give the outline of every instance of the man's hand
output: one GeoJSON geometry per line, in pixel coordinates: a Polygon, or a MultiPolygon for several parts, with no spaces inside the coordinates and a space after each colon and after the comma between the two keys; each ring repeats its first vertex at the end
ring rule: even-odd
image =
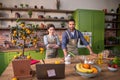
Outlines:
{"type": "Polygon", "coordinates": [[[96,54],[92,52],[90,52],[90,56],[91,55],[95,57],[97,57],[97,54],[96,54]]]}
{"type": "Polygon", "coordinates": [[[66,49],[63,49],[64,55],[65,58],[67,55],[68,54],[66,49]]]}

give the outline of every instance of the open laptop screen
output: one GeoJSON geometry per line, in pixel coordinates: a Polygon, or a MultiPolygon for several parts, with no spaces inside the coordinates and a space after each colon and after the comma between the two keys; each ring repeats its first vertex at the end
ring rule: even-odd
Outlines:
{"type": "Polygon", "coordinates": [[[37,78],[40,79],[61,79],[65,77],[65,64],[36,64],[36,70],[37,78]]]}

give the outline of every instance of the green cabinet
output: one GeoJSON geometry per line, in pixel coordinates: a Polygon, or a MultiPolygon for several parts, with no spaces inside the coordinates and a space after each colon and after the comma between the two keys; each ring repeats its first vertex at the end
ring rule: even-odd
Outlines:
{"type": "MultiPolygon", "coordinates": [[[[76,22],[76,29],[80,30],[82,32],[92,32],[92,48],[95,53],[97,53],[103,50],[104,48],[104,12],[99,10],[91,10],[80,9],[76,10],[73,14],[74,18],[76,22]]],[[[88,50],[84,48],[80,48],[80,50],[79,48],[80,54],[89,54],[89,51],[88,50]]]]}
{"type": "MultiPolygon", "coordinates": [[[[0,64],[1,62],[0,69],[0,76],[2,73],[8,65],[12,60],[16,54],[17,55],[18,55],[18,51],[14,51],[16,52],[0,52],[0,64]]],[[[31,59],[41,60],[39,59],[44,59],[45,55],[46,54],[40,54],[40,52],[38,51],[33,50],[35,51],[25,51],[25,55],[29,55],[33,58],[31,59]]]]}

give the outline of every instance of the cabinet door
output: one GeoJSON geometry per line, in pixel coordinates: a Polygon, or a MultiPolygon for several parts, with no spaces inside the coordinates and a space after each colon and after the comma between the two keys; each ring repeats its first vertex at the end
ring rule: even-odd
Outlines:
{"type": "MultiPolygon", "coordinates": [[[[102,11],[96,10],[77,10],[74,15],[76,17],[74,17],[76,21],[76,25],[77,29],[78,29],[82,32],[85,31],[92,32],[92,48],[95,53],[97,53],[102,50],[104,49],[104,13],[102,11]]],[[[81,54],[89,54],[89,51],[85,48],[81,48],[79,49],[80,53],[81,54]]]]}
{"type": "Polygon", "coordinates": [[[79,30],[82,32],[86,32],[84,31],[89,32],[93,31],[92,30],[91,26],[92,28],[92,16],[90,15],[92,15],[90,11],[80,11],[79,14],[79,30]]]}
{"type": "Polygon", "coordinates": [[[96,52],[97,53],[103,50],[104,48],[104,14],[101,10],[101,12],[94,12],[93,15],[93,27],[92,31],[93,29],[92,33],[93,31],[92,40],[92,47],[95,53],[96,52]]]}
{"type": "MultiPolygon", "coordinates": [[[[82,9],[75,11],[74,16],[74,18],[76,22],[76,29],[80,30],[82,32],[86,32],[84,31],[89,32],[93,31],[92,30],[92,14],[90,10],[80,10],[82,9]]],[[[79,48],[79,53],[81,54],[85,54],[83,55],[88,54],[89,54],[89,51],[85,48],[79,48]]]]}
{"type": "Polygon", "coordinates": [[[4,71],[7,66],[8,61],[7,54],[0,52],[0,64],[1,62],[0,67],[0,75],[1,75],[3,71],[4,71]]]}

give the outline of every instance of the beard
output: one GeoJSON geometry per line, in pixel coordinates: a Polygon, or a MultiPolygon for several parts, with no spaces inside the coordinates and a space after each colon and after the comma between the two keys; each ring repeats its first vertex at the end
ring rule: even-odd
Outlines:
{"type": "Polygon", "coordinates": [[[71,30],[69,31],[74,31],[75,29],[75,27],[69,28],[71,30]]]}

